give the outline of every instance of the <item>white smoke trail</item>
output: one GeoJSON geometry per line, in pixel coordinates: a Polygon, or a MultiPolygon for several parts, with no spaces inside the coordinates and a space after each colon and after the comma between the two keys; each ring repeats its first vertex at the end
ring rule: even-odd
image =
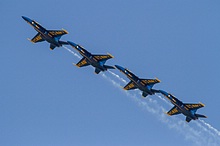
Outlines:
{"type": "Polygon", "coordinates": [[[219,137],[220,135],[220,131],[219,131],[215,128],[209,124],[207,123],[203,120],[199,119],[199,121],[200,121],[210,129],[214,131],[219,137]]]}
{"type": "Polygon", "coordinates": [[[159,100],[160,99],[166,103],[171,106],[174,106],[164,98],[161,96],[157,94],[155,94],[158,98],[159,96],[159,100]]]}
{"type": "MultiPolygon", "coordinates": [[[[147,102],[143,100],[140,99],[142,98],[138,98],[138,95],[141,93],[138,91],[137,90],[136,94],[130,94],[130,92],[124,90],[120,90],[125,92],[122,93],[124,93],[138,104],[142,109],[146,110],[151,113],[158,118],[161,122],[166,124],[170,129],[174,129],[176,130],[180,133],[185,136],[185,139],[193,141],[195,144],[196,145],[201,145],[206,143],[207,139],[200,136],[201,131],[195,129],[191,127],[183,121],[175,117],[172,117],[172,119],[164,114],[165,109],[157,103],[157,101],[150,98],[146,98],[147,102]]],[[[109,77],[102,73],[102,77],[106,79],[110,82],[116,87],[120,87],[121,86],[120,84],[109,77]]],[[[208,146],[208,143],[207,144],[208,146]]]]}
{"type": "Polygon", "coordinates": [[[127,84],[127,81],[125,80],[121,77],[113,72],[109,70],[108,71],[109,73],[121,81],[127,84]]]}
{"type": "MultiPolygon", "coordinates": [[[[182,124],[186,121],[180,121],[179,119],[177,123],[180,125],[176,125],[171,122],[170,119],[164,118],[164,114],[158,117],[163,123],[172,123],[172,128],[174,128],[181,133],[184,134],[183,131],[184,130],[177,127],[187,127],[192,134],[193,131],[194,135],[195,135],[199,136],[195,133],[201,133],[205,136],[203,137],[206,137],[205,133],[209,134],[212,137],[208,139],[205,140],[200,138],[196,140],[204,141],[204,142],[208,142],[207,145],[216,145],[220,143],[220,141],[219,137],[216,137],[216,136],[212,131],[211,133],[210,129],[214,131],[219,136],[220,132],[209,124],[204,122],[202,119],[202,123],[206,125],[209,129],[209,130],[196,121],[192,123],[196,123],[194,124],[199,128],[199,132],[197,129],[197,131],[188,125],[184,125],[182,124]]],[[[144,106],[148,111],[149,112],[156,114],[157,114],[157,117],[161,113],[165,112],[165,110],[162,106],[158,105],[156,101],[148,97],[149,98],[147,98],[150,103],[153,103],[157,105],[156,108],[160,107],[159,108],[161,112],[157,111],[153,108],[149,107],[147,103],[142,101],[141,102],[135,98],[135,101],[137,101],[139,105],[144,106]]],[[[111,73],[112,75],[118,79],[118,80],[123,82],[126,83],[124,79],[118,75],[114,73],[111,73]]],[[[157,94],[155,95],[159,97],[159,98],[167,104],[171,106],[173,105],[164,98],[157,94]]],[[[126,91],[126,95],[131,97],[135,95],[132,95],[127,92],[126,91]]],[[[115,81],[112,81],[110,80],[112,79],[107,79],[114,83],[114,85],[117,85],[115,81]]],[[[200,145],[205,143],[199,143],[198,141],[196,142],[197,144],[195,145],[200,145]]],[[[188,136],[186,139],[190,139],[192,140],[193,138],[188,136]]],[[[141,94],[139,91],[138,94],[141,94]]],[[[119,83],[118,86],[120,86],[119,83]]],[[[173,116],[172,119],[173,121],[173,116]]],[[[169,127],[171,128],[170,125],[169,127]]]]}
{"type": "Polygon", "coordinates": [[[77,54],[67,47],[63,45],[62,47],[68,51],[72,54],[79,59],[81,59],[81,57],[77,54]]]}
{"type": "MultiPolygon", "coordinates": [[[[156,100],[151,99],[150,97],[146,98],[147,102],[140,99],[137,95],[141,93],[140,92],[136,90],[137,96],[136,94],[133,95],[128,92],[124,90],[120,90],[124,93],[129,97],[135,101],[139,106],[151,113],[158,118],[161,122],[166,124],[170,129],[174,129],[184,136],[186,140],[190,140],[196,145],[201,146],[199,145],[215,146],[219,146],[220,144],[220,139],[214,135],[203,126],[200,124],[193,121],[190,123],[196,123],[196,124],[200,129],[198,130],[185,123],[186,122],[175,117],[170,118],[164,114],[165,110],[162,106],[158,104],[156,100]],[[206,135],[209,134],[208,136],[206,135]]],[[[120,83],[117,82],[112,79],[104,74],[105,73],[101,73],[101,76],[109,81],[116,87],[121,87],[120,83]]],[[[128,82],[118,75],[110,71],[108,72],[115,77],[120,81],[124,83],[128,82]]],[[[205,124],[208,128],[214,130],[219,136],[219,131],[213,127],[209,124],[204,122],[201,123],[205,124]]],[[[79,56],[68,48],[64,48],[67,50],[71,53],[78,58],[82,58],[79,56]]],[[[165,99],[160,96],[159,98],[164,101],[166,101],[165,99]]]]}

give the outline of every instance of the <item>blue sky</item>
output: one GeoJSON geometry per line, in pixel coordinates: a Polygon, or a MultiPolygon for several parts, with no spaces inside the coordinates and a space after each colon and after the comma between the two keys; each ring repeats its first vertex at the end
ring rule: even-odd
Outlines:
{"type": "MultiPolygon", "coordinates": [[[[220,126],[219,106],[220,100],[218,93],[220,85],[219,75],[220,33],[220,16],[219,1],[184,1],[160,0],[156,1],[150,0],[140,1],[113,0],[107,1],[100,0],[62,1],[45,1],[41,0],[35,1],[23,1],[15,2],[11,0],[0,1],[1,31],[1,49],[0,58],[2,65],[0,80],[1,84],[0,100],[0,145],[7,146],[22,146],[26,145],[37,146],[58,146],[62,145],[69,146],[75,145],[80,146],[126,146],[167,145],[171,146],[180,145],[220,145],[220,137],[214,129],[219,130],[220,126]],[[155,95],[143,100],[137,91],[124,92],[117,85],[125,86],[123,82],[108,72],[103,75],[96,75],[93,68],[78,68],[72,65],[80,60],[63,48],[58,48],[53,51],[49,50],[49,44],[45,42],[33,44],[25,38],[31,38],[37,33],[20,17],[24,15],[35,20],[48,29],[66,29],[69,33],[60,39],[69,40],[80,44],[92,53],[103,54],[110,52],[115,58],[106,62],[110,65],[116,64],[127,67],[141,78],[159,78],[162,82],[154,86],[157,89],[162,89],[171,93],[184,102],[191,103],[203,102],[205,106],[197,111],[208,116],[204,121],[206,125],[200,121],[193,121],[188,124],[184,123],[185,117],[181,115],[169,117],[162,112],[170,110],[171,106],[155,95]]],[[[112,70],[115,74],[119,75],[128,82],[128,79],[117,70],[112,70]]]]}

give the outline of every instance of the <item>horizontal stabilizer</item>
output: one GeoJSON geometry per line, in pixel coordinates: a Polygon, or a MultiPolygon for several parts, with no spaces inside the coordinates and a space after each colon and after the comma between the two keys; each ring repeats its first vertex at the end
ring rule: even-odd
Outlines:
{"type": "Polygon", "coordinates": [[[199,114],[195,114],[196,117],[201,118],[207,118],[207,116],[199,114]]]}
{"type": "Polygon", "coordinates": [[[64,41],[59,41],[60,44],[64,45],[68,45],[68,43],[64,41]]]}
{"type": "Polygon", "coordinates": [[[115,69],[115,67],[111,66],[105,65],[103,66],[107,69],[115,69]]]}
{"type": "Polygon", "coordinates": [[[152,89],[151,90],[154,94],[157,93],[162,93],[158,90],[152,89]]]}

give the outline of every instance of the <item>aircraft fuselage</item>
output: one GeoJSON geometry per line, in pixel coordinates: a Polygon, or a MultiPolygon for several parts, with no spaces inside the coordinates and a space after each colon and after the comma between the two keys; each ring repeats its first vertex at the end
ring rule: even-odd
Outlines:
{"type": "Polygon", "coordinates": [[[177,107],[178,107],[179,111],[181,111],[181,113],[187,117],[188,117],[194,120],[198,119],[199,118],[195,116],[195,112],[190,110],[184,105],[182,101],[178,100],[177,98],[170,94],[169,94],[165,96],[167,99],[171,101],[171,103],[177,107]]]}
{"type": "Polygon", "coordinates": [[[139,78],[128,70],[126,69],[123,70],[125,71],[121,70],[122,74],[123,72],[133,83],[134,81],[134,85],[135,84],[137,88],[146,93],[151,95],[155,94],[150,90],[150,87],[149,90],[147,86],[145,86],[145,85],[139,78]]]}
{"type": "Polygon", "coordinates": [[[48,30],[43,27],[38,23],[35,21],[23,16],[23,20],[24,18],[27,22],[29,24],[39,33],[40,33],[43,39],[47,41],[47,42],[56,46],[57,47],[63,46],[61,45],[63,44],[59,43],[59,39],[55,37],[52,36],[48,30]]]}
{"type": "Polygon", "coordinates": [[[87,59],[89,64],[96,68],[100,69],[102,71],[106,71],[107,70],[104,66],[103,67],[104,63],[101,65],[99,61],[94,57],[93,56],[93,55],[82,47],[78,45],[75,47],[74,47],[81,55],[87,59]]]}

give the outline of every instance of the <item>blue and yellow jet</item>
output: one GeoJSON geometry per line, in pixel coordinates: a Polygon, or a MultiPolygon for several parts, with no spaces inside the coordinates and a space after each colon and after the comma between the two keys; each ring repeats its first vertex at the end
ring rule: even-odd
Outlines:
{"type": "Polygon", "coordinates": [[[166,92],[162,90],[159,90],[159,92],[163,95],[169,100],[171,101],[171,102],[174,106],[171,110],[166,113],[170,116],[175,115],[176,115],[181,113],[186,116],[186,122],[190,122],[192,120],[197,120],[199,118],[208,118],[204,115],[198,114],[196,114],[196,111],[200,108],[204,107],[205,105],[201,103],[196,104],[184,103],[183,102],[179,100],[171,94],[166,92]]]}
{"type": "Polygon", "coordinates": [[[70,45],[80,53],[83,57],[76,65],[78,67],[82,67],[86,66],[91,65],[94,67],[95,67],[95,73],[98,74],[102,71],[106,71],[108,69],[116,69],[112,66],[104,65],[107,60],[112,58],[114,57],[110,54],[106,55],[94,55],[89,52],[81,46],[72,42],[68,41],[67,41],[69,44],[70,45]]]}
{"type": "Polygon", "coordinates": [[[30,41],[34,43],[45,41],[48,41],[46,42],[50,43],[50,49],[52,50],[56,47],[61,47],[62,45],[66,45],[69,43],[62,41],[60,41],[61,36],[69,33],[65,30],[48,30],[43,27],[38,23],[35,21],[28,18],[29,17],[22,16],[23,19],[29,24],[38,32],[30,41]]]}
{"type": "Polygon", "coordinates": [[[139,89],[142,91],[143,91],[142,96],[145,97],[148,95],[152,95],[159,92],[157,91],[159,90],[155,90],[151,88],[157,83],[160,83],[160,80],[156,78],[157,79],[141,79],[139,78],[130,71],[129,70],[118,65],[115,65],[116,68],[124,74],[131,80],[123,89],[126,90],[139,89]]]}

